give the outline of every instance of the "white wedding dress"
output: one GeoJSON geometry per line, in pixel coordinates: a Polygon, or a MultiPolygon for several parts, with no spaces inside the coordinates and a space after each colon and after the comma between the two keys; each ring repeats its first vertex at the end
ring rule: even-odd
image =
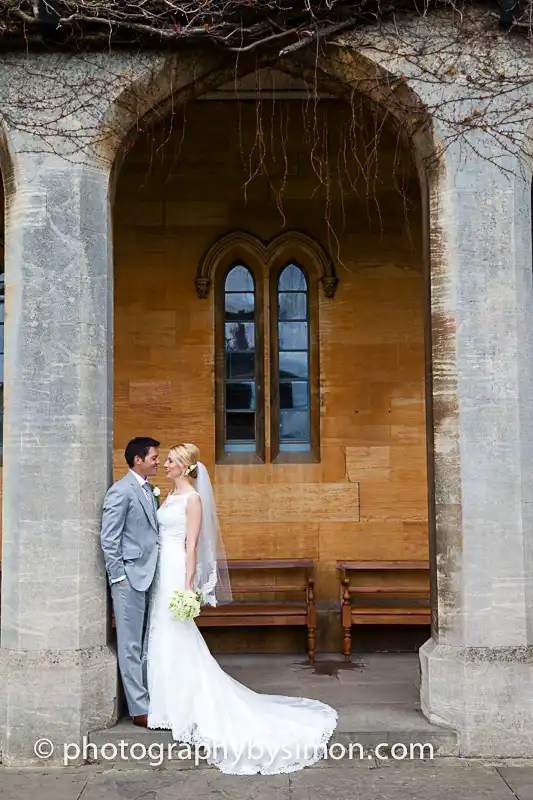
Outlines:
{"type": "Polygon", "coordinates": [[[160,542],[160,555],[154,583],[147,634],[147,678],[150,701],[148,719],[148,728],[171,729],[174,740],[207,749],[206,762],[229,774],[272,774],[296,771],[310,765],[323,757],[326,746],[337,724],[337,711],[321,702],[309,699],[260,694],[244,686],[223,671],[211,654],[194,621],[176,621],[169,610],[169,600],[174,590],[184,589],[186,577],[186,517],[187,495],[170,495],[158,511],[160,542]]]}

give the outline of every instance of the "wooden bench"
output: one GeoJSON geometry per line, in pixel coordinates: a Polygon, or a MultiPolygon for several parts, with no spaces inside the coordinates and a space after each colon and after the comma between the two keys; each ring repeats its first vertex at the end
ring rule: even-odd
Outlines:
{"type": "Polygon", "coordinates": [[[253,601],[245,599],[214,607],[204,607],[196,620],[198,627],[282,626],[303,626],[307,627],[308,658],[310,663],[314,663],[316,640],[316,613],[314,579],[313,571],[315,562],[311,559],[237,560],[228,561],[233,595],[267,594],[274,593],[292,594],[296,593],[301,596],[296,600],[279,600],[253,601]],[[283,571],[287,578],[283,583],[275,583],[259,576],[266,571],[283,571]],[[235,572],[257,573],[257,580],[246,584],[234,582],[233,576],[235,572]],[[301,577],[298,582],[288,580],[288,572],[298,575],[304,574],[305,580],[301,577]]]}
{"type": "Polygon", "coordinates": [[[343,634],[343,651],[346,663],[351,661],[351,625],[430,625],[429,562],[413,561],[392,561],[370,562],[337,562],[336,568],[340,573],[340,597],[343,634]],[[371,581],[365,576],[361,582],[351,583],[354,572],[362,577],[370,573],[371,581]],[[420,576],[421,570],[426,572],[424,584],[413,580],[415,575],[420,576]]]}

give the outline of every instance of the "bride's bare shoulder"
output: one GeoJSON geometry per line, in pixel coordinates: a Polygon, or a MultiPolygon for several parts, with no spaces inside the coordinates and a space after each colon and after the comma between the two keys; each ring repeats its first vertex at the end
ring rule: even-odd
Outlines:
{"type": "Polygon", "coordinates": [[[193,492],[188,493],[186,501],[186,510],[187,514],[201,514],[202,504],[200,496],[196,491],[191,491],[193,492]]]}

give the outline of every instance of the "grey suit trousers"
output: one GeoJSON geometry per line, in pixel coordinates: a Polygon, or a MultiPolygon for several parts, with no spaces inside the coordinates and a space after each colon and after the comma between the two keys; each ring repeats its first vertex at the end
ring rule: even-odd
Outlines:
{"type": "Polygon", "coordinates": [[[149,700],[143,668],[141,661],[142,645],[147,617],[149,595],[149,591],[139,591],[133,588],[127,577],[122,584],[118,583],[111,584],[111,591],[116,625],[118,660],[130,716],[136,716],[148,713],[149,700]]]}
{"type": "Polygon", "coordinates": [[[141,661],[143,637],[145,629],[150,589],[157,565],[158,551],[158,529],[156,505],[152,496],[142,488],[132,471],[111,486],[104,499],[101,534],[101,543],[110,582],[116,623],[118,660],[130,715],[135,716],[146,714],[148,710],[148,700],[145,677],[141,661]],[[124,583],[117,583],[124,576],[124,583]]]}

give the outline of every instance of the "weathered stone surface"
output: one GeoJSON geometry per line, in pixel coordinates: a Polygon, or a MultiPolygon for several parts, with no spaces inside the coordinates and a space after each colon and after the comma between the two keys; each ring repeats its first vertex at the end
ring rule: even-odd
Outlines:
{"type": "Polygon", "coordinates": [[[422,667],[422,709],[430,721],[456,729],[458,733],[458,755],[521,757],[530,758],[532,753],[533,713],[531,700],[533,689],[533,648],[458,648],[436,644],[430,640],[420,651],[422,667]]]}
{"type": "Polygon", "coordinates": [[[85,771],[75,774],[63,771],[50,773],[40,772],[18,772],[0,767],[0,795],[3,800],[19,800],[30,797],[37,796],[42,800],[78,800],[91,775],[85,771]]]}
{"type": "Polygon", "coordinates": [[[83,794],[83,800],[110,800],[110,798],[151,796],[160,800],[173,800],[192,797],[202,800],[214,796],[232,798],[236,800],[283,800],[290,798],[288,777],[284,775],[274,776],[236,776],[224,775],[215,770],[188,770],[181,772],[174,770],[161,773],[112,770],[92,777],[83,794]]]}
{"type": "MultiPolygon", "coordinates": [[[[0,649],[0,680],[2,687],[0,710],[0,728],[2,732],[2,764],[7,765],[36,765],[45,761],[47,765],[64,764],[65,746],[73,744],[73,754],[87,732],[111,726],[116,720],[118,710],[116,658],[106,645],[99,648],[78,649],[58,651],[31,651],[0,649]]],[[[74,765],[82,763],[84,758],[79,757],[68,762],[74,765]]]]}
{"type": "Polygon", "coordinates": [[[98,772],[84,766],[74,773],[70,769],[35,772],[15,772],[11,770],[0,770],[2,800],[18,800],[36,793],[45,800],[73,800],[81,796],[83,800],[119,800],[126,797],[148,797],[160,800],[179,800],[192,797],[201,799],[226,797],[235,800],[284,800],[291,797],[299,800],[326,797],[336,800],[377,800],[424,800],[429,797],[444,800],[450,796],[467,797],[473,800],[531,800],[531,778],[533,771],[532,766],[502,767],[446,759],[436,762],[382,762],[377,768],[375,763],[353,763],[347,768],[340,763],[327,765],[323,762],[301,772],[276,776],[226,776],[213,769],[188,770],[183,772],[172,769],[114,769],[98,772]]]}
{"type": "Polygon", "coordinates": [[[443,352],[437,337],[432,364],[436,376],[434,402],[442,402],[435,423],[435,449],[454,454],[453,459],[437,460],[436,489],[437,534],[435,543],[438,627],[433,640],[422,647],[422,708],[430,720],[459,730],[460,753],[466,755],[533,756],[533,634],[531,614],[533,566],[533,419],[529,411],[533,394],[533,297],[531,282],[530,185],[518,175],[507,177],[502,167],[516,168],[515,158],[503,152],[497,166],[490,140],[482,134],[476,136],[477,150],[459,168],[464,152],[457,143],[446,155],[446,176],[433,200],[434,251],[442,247],[432,273],[434,317],[445,318],[454,335],[449,339],[453,346],[443,352]],[[444,414],[442,391],[455,398],[444,414]],[[458,490],[454,495],[447,487],[455,485],[458,490]],[[458,512],[448,513],[451,504],[458,512]]]}
{"type": "Polygon", "coordinates": [[[78,741],[87,730],[111,725],[116,713],[117,679],[115,657],[107,646],[109,621],[105,575],[98,537],[102,502],[111,475],[112,419],[112,278],[108,212],[108,173],[100,168],[72,164],[48,153],[18,155],[14,183],[7,187],[6,248],[7,315],[5,357],[6,380],[3,491],[4,504],[0,670],[2,683],[1,740],[3,763],[38,763],[32,745],[42,735],[55,743],[78,741]]]}
{"type": "Polygon", "coordinates": [[[352,797],[361,800],[373,800],[380,797],[389,800],[422,800],[429,797],[439,800],[447,800],[450,796],[467,797],[473,800],[511,800],[512,796],[508,788],[494,769],[487,766],[469,766],[455,762],[448,764],[441,762],[437,764],[427,763],[390,762],[374,770],[358,766],[351,770],[318,770],[306,770],[290,776],[291,800],[310,800],[314,797],[326,796],[332,800],[347,800],[352,797]]]}
{"type": "Polygon", "coordinates": [[[532,766],[522,765],[517,767],[509,766],[503,766],[498,768],[498,772],[508,785],[510,789],[518,800],[533,800],[533,770],[532,766]]]}

